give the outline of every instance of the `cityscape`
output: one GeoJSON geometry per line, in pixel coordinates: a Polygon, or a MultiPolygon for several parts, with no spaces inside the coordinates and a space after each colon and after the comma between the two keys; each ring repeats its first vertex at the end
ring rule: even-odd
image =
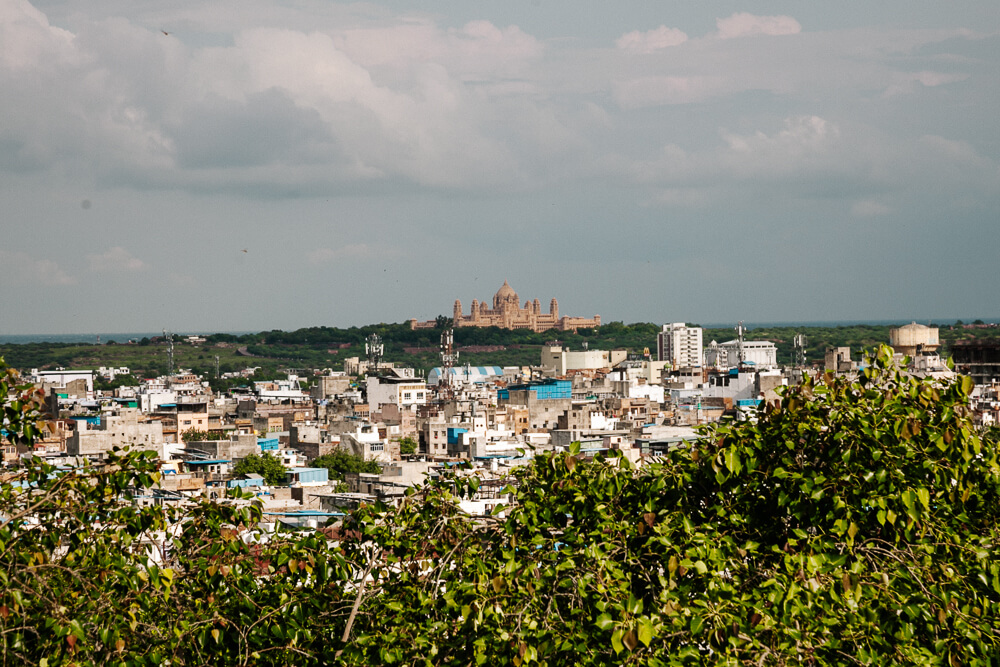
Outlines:
{"type": "Polygon", "coordinates": [[[261,0],[146,3],[0,0],[0,620],[2,666],[575,666],[995,665],[1000,663],[1000,321],[996,290],[997,214],[1000,209],[1000,12],[986,0],[814,5],[788,2],[612,3],[584,0],[421,1],[261,0]]]}

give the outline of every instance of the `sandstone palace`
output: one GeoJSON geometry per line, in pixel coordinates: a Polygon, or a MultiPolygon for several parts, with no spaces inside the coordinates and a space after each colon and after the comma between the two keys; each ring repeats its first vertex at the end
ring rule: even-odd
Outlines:
{"type": "MultiPolygon", "coordinates": [[[[536,298],[533,302],[525,301],[523,308],[519,304],[519,297],[506,281],[493,297],[493,307],[489,309],[486,301],[472,300],[470,315],[463,315],[461,301],[455,300],[453,315],[453,327],[487,327],[494,326],[507,329],[530,329],[536,332],[541,332],[551,329],[575,331],[579,328],[599,327],[601,323],[600,315],[595,315],[593,319],[567,316],[559,318],[558,303],[555,297],[551,300],[548,313],[542,313],[540,302],[536,298]]],[[[411,327],[415,329],[436,327],[436,320],[419,322],[415,319],[410,319],[411,327]]]]}

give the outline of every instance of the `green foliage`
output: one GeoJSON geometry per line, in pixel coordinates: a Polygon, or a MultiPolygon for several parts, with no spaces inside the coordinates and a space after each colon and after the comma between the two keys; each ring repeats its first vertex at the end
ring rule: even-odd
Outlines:
{"type": "Polygon", "coordinates": [[[465,522],[436,495],[393,511],[359,513],[356,526],[367,537],[360,547],[386,561],[374,571],[378,592],[361,608],[369,614],[350,648],[358,662],[413,663],[428,658],[439,664],[777,664],[804,662],[822,664],[990,664],[1000,647],[1000,566],[992,556],[1000,515],[1000,473],[995,442],[985,442],[972,429],[967,407],[968,382],[946,385],[900,377],[885,349],[856,384],[828,376],[788,390],[778,406],[769,406],[755,422],[719,425],[690,448],[673,451],[660,463],[636,471],[618,455],[588,463],[574,454],[541,455],[521,475],[514,505],[505,519],[493,522],[465,522]]]}
{"type": "Polygon", "coordinates": [[[413,454],[416,452],[418,443],[412,437],[404,437],[399,442],[400,450],[400,454],[404,456],[413,454]]]}
{"type": "Polygon", "coordinates": [[[203,431],[195,429],[189,429],[181,434],[182,441],[186,443],[200,441],[219,441],[229,439],[229,434],[222,431],[203,431]]]}
{"type": "Polygon", "coordinates": [[[36,435],[40,435],[45,425],[42,419],[42,411],[44,404],[44,394],[39,390],[34,390],[30,384],[21,383],[19,374],[14,370],[7,367],[2,356],[0,356],[0,415],[0,442],[6,441],[18,445],[31,445],[36,435]]]}
{"type": "Polygon", "coordinates": [[[260,474],[268,485],[284,485],[287,480],[287,471],[278,459],[265,451],[262,455],[251,454],[239,461],[233,468],[233,475],[260,474]]]}
{"type": "Polygon", "coordinates": [[[97,390],[108,391],[116,389],[120,387],[135,387],[140,384],[139,379],[130,374],[116,375],[112,380],[106,380],[104,377],[98,376],[94,378],[94,388],[97,390]]]}
{"type": "Polygon", "coordinates": [[[330,453],[317,458],[311,463],[315,467],[323,467],[329,469],[329,480],[344,480],[344,473],[363,473],[380,474],[381,468],[376,461],[366,461],[362,457],[352,454],[343,448],[339,448],[330,453]]]}
{"type": "Polygon", "coordinates": [[[407,496],[397,508],[370,504],[351,514],[333,537],[310,531],[257,538],[261,513],[243,497],[179,506],[132,507],[129,490],[156,483],[156,464],[145,454],[115,455],[105,467],[58,471],[39,460],[0,488],[0,649],[17,664],[221,665],[226,664],[579,665],[992,664],[1000,651],[1000,566],[993,555],[1000,524],[1000,475],[995,434],[974,432],[967,405],[969,382],[947,384],[902,377],[884,350],[855,383],[829,376],[810,379],[761,411],[756,421],[720,424],[693,443],[637,470],[617,452],[588,461],[578,451],[537,456],[507,491],[517,500],[491,517],[471,519],[456,502],[477,492],[480,478],[459,469],[407,496]],[[157,561],[149,560],[154,537],[171,535],[157,561]]]}

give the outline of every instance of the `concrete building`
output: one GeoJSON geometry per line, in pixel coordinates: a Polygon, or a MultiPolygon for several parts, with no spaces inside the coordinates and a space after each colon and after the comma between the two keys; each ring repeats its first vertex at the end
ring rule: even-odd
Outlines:
{"type": "Polygon", "coordinates": [[[335,396],[343,395],[350,390],[351,378],[344,372],[340,372],[316,378],[316,383],[311,389],[311,397],[315,400],[325,400],[335,396]]]}
{"type": "Polygon", "coordinates": [[[202,441],[193,441],[185,444],[185,452],[189,455],[195,455],[208,459],[224,459],[236,462],[252,454],[260,455],[262,451],[256,435],[250,434],[232,435],[228,440],[202,441]]]}
{"type": "Polygon", "coordinates": [[[391,462],[394,458],[398,458],[398,441],[395,445],[395,453],[390,443],[381,437],[376,425],[369,423],[356,425],[355,430],[342,433],[340,437],[341,447],[347,450],[352,454],[360,457],[364,460],[374,460],[380,462],[391,462]]]}
{"type": "Polygon", "coordinates": [[[836,373],[849,373],[857,369],[857,364],[851,361],[851,356],[850,347],[831,347],[826,348],[824,363],[824,370],[836,373]]]}
{"type": "Polygon", "coordinates": [[[657,354],[659,360],[669,362],[671,369],[690,368],[695,368],[703,366],[703,330],[699,327],[689,327],[684,323],[662,324],[662,329],[657,336],[657,354]]]}
{"type": "MultiPolygon", "coordinates": [[[[449,367],[447,374],[450,385],[455,386],[465,384],[484,384],[501,379],[504,375],[504,368],[497,366],[468,366],[449,367]]],[[[435,386],[441,383],[445,370],[441,367],[434,367],[427,375],[427,384],[435,386]]]]}
{"type": "MultiPolygon", "coordinates": [[[[767,341],[742,341],[742,359],[744,364],[755,366],[760,369],[767,369],[777,367],[777,349],[774,343],[767,341]]],[[[705,364],[719,368],[728,368],[737,366],[740,361],[740,344],[738,340],[733,340],[722,343],[712,341],[705,350],[705,364]]]]}
{"type": "Polygon", "coordinates": [[[562,376],[573,370],[583,370],[610,369],[628,358],[627,350],[591,350],[571,351],[559,346],[542,346],[540,364],[547,374],[562,376]]]}
{"type": "Polygon", "coordinates": [[[412,409],[427,402],[427,386],[424,381],[411,378],[404,378],[389,376],[368,376],[367,381],[367,399],[370,410],[378,411],[385,404],[395,404],[401,409],[412,409]]]}
{"type": "MultiPolygon", "coordinates": [[[[453,310],[453,326],[458,327],[487,327],[494,326],[507,329],[530,329],[536,332],[543,332],[551,329],[575,331],[579,328],[600,327],[601,319],[599,315],[589,318],[559,316],[558,301],[553,298],[550,302],[548,313],[542,313],[540,301],[536,298],[533,302],[525,301],[523,309],[519,304],[519,297],[506,280],[493,298],[493,307],[489,308],[486,301],[480,302],[474,298],[469,316],[463,314],[461,302],[456,299],[453,310]]],[[[428,328],[435,328],[437,324],[436,320],[420,322],[412,318],[410,322],[413,329],[428,328]]]]}
{"type": "Polygon", "coordinates": [[[568,380],[548,380],[544,381],[513,385],[498,391],[498,405],[502,406],[527,408],[528,412],[527,424],[515,423],[515,432],[521,434],[557,428],[559,417],[572,407],[572,383],[568,380]]]}
{"type": "Polygon", "coordinates": [[[896,353],[912,357],[921,354],[927,354],[936,352],[940,346],[939,341],[939,330],[935,327],[930,327],[913,322],[907,325],[890,329],[890,345],[896,353]]]}
{"type": "Polygon", "coordinates": [[[78,421],[76,427],[66,440],[66,451],[71,456],[82,456],[103,458],[115,447],[123,448],[127,446],[136,451],[154,451],[159,457],[163,457],[164,444],[163,427],[159,421],[145,421],[139,411],[134,409],[122,409],[118,413],[102,415],[99,423],[89,428],[87,421],[78,421]]]}
{"type": "Polygon", "coordinates": [[[959,373],[972,377],[976,385],[989,385],[1000,381],[1000,342],[987,340],[974,340],[970,341],[960,341],[953,344],[951,348],[951,353],[959,373]]]}

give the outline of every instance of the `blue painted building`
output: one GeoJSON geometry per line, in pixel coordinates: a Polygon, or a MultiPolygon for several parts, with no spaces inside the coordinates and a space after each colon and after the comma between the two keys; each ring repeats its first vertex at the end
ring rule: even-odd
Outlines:
{"type": "Polygon", "coordinates": [[[568,380],[557,380],[553,379],[536,382],[512,385],[498,391],[498,398],[503,401],[510,400],[510,393],[526,391],[530,397],[536,400],[567,399],[572,399],[572,382],[568,380]]]}

